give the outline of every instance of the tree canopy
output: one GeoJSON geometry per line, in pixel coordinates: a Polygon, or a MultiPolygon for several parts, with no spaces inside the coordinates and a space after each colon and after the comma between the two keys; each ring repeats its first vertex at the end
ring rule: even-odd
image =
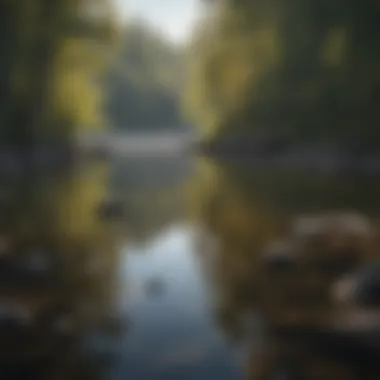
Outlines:
{"type": "Polygon", "coordinates": [[[380,7],[377,1],[367,0],[363,2],[347,1],[294,0],[285,2],[278,0],[230,0],[212,2],[209,24],[201,29],[194,40],[195,55],[192,63],[186,103],[188,114],[198,123],[203,134],[210,137],[241,134],[257,135],[268,134],[279,134],[297,142],[331,142],[343,144],[378,144],[380,135],[377,131],[380,118],[378,105],[380,100],[380,79],[378,67],[380,60],[378,45],[380,34],[380,7]]]}
{"type": "Polygon", "coordinates": [[[0,70],[0,77],[2,101],[0,108],[1,140],[3,144],[17,145],[22,144],[30,145],[43,140],[66,140],[73,138],[76,129],[89,125],[101,124],[100,113],[100,96],[95,85],[105,60],[104,48],[111,40],[116,31],[112,14],[112,7],[110,1],[88,0],[31,0],[27,2],[6,0],[0,4],[1,32],[0,45],[3,55],[0,70]]]}

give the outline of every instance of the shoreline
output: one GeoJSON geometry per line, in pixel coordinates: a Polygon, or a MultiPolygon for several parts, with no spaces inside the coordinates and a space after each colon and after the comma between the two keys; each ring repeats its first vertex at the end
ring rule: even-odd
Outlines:
{"type": "Polygon", "coordinates": [[[268,168],[287,170],[309,170],[320,172],[330,173],[375,175],[380,174],[380,154],[374,150],[357,152],[353,150],[330,147],[309,146],[295,147],[257,145],[250,145],[244,144],[239,150],[239,145],[224,146],[217,143],[207,144],[200,142],[195,147],[195,151],[197,155],[213,160],[219,163],[246,163],[253,167],[268,168]]]}

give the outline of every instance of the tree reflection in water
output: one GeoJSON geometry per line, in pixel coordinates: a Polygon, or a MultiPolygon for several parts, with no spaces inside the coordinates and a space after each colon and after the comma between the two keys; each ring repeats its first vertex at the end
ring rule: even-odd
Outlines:
{"type": "Polygon", "coordinates": [[[52,175],[39,175],[30,172],[13,182],[3,181],[1,188],[4,195],[1,203],[0,240],[0,378],[5,379],[99,379],[104,368],[106,353],[95,353],[90,346],[86,351],[83,345],[95,331],[109,336],[122,328],[122,324],[117,318],[115,295],[117,276],[115,272],[118,249],[116,235],[116,224],[101,221],[96,211],[98,206],[107,195],[107,167],[94,166],[52,175]]]}
{"type": "Polygon", "coordinates": [[[379,265],[377,220],[379,212],[376,202],[377,181],[355,181],[344,178],[313,177],[303,174],[260,173],[227,165],[222,168],[202,161],[199,167],[198,176],[191,193],[193,201],[191,210],[203,233],[198,236],[198,254],[215,296],[215,315],[219,324],[233,342],[246,342],[250,348],[246,362],[249,379],[308,379],[323,380],[378,379],[380,374],[380,358],[379,265]]]}

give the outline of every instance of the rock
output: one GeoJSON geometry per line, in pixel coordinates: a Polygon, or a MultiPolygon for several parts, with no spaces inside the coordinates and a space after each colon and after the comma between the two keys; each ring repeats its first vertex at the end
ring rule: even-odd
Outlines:
{"type": "Polygon", "coordinates": [[[354,302],[363,307],[380,307],[380,262],[370,265],[359,272],[356,277],[356,286],[354,290],[353,295],[354,302]]]}
{"type": "Polygon", "coordinates": [[[380,307],[380,263],[375,263],[365,267],[355,273],[340,280],[333,286],[332,296],[334,300],[352,305],[361,308],[376,308],[380,307]]]}
{"type": "Polygon", "coordinates": [[[361,237],[368,237],[372,231],[371,221],[365,216],[359,213],[353,212],[344,211],[340,212],[336,212],[302,216],[296,218],[293,224],[293,233],[295,238],[301,239],[305,239],[317,237],[324,237],[334,235],[339,235],[361,237]]]}
{"type": "Polygon", "coordinates": [[[356,286],[357,285],[354,277],[352,276],[347,276],[342,279],[338,280],[332,287],[331,296],[333,300],[334,301],[340,303],[350,303],[352,297],[356,286]]]}
{"type": "Polygon", "coordinates": [[[294,220],[292,229],[293,235],[296,239],[303,240],[318,237],[323,233],[324,229],[322,218],[320,216],[306,215],[304,216],[299,216],[294,220]]]}
{"type": "Polygon", "coordinates": [[[287,271],[293,269],[296,264],[296,255],[293,247],[291,243],[279,241],[271,244],[263,254],[264,262],[264,266],[267,270],[282,271],[287,271]]]}

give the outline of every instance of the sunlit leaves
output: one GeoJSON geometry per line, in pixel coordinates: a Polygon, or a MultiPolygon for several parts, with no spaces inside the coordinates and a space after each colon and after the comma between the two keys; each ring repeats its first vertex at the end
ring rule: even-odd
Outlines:
{"type": "Polygon", "coordinates": [[[24,4],[19,1],[3,3],[1,9],[4,19],[1,44],[3,57],[2,74],[8,86],[3,86],[3,110],[0,116],[4,125],[3,139],[28,140],[43,140],[47,138],[59,139],[72,137],[74,131],[85,127],[98,125],[103,123],[101,115],[101,95],[99,80],[108,62],[109,47],[112,40],[111,31],[117,29],[112,14],[111,3],[107,0],[58,0],[53,3],[49,0],[31,0],[24,4]],[[101,8],[95,17],[90,11],[95,5],[101,8]]]}

